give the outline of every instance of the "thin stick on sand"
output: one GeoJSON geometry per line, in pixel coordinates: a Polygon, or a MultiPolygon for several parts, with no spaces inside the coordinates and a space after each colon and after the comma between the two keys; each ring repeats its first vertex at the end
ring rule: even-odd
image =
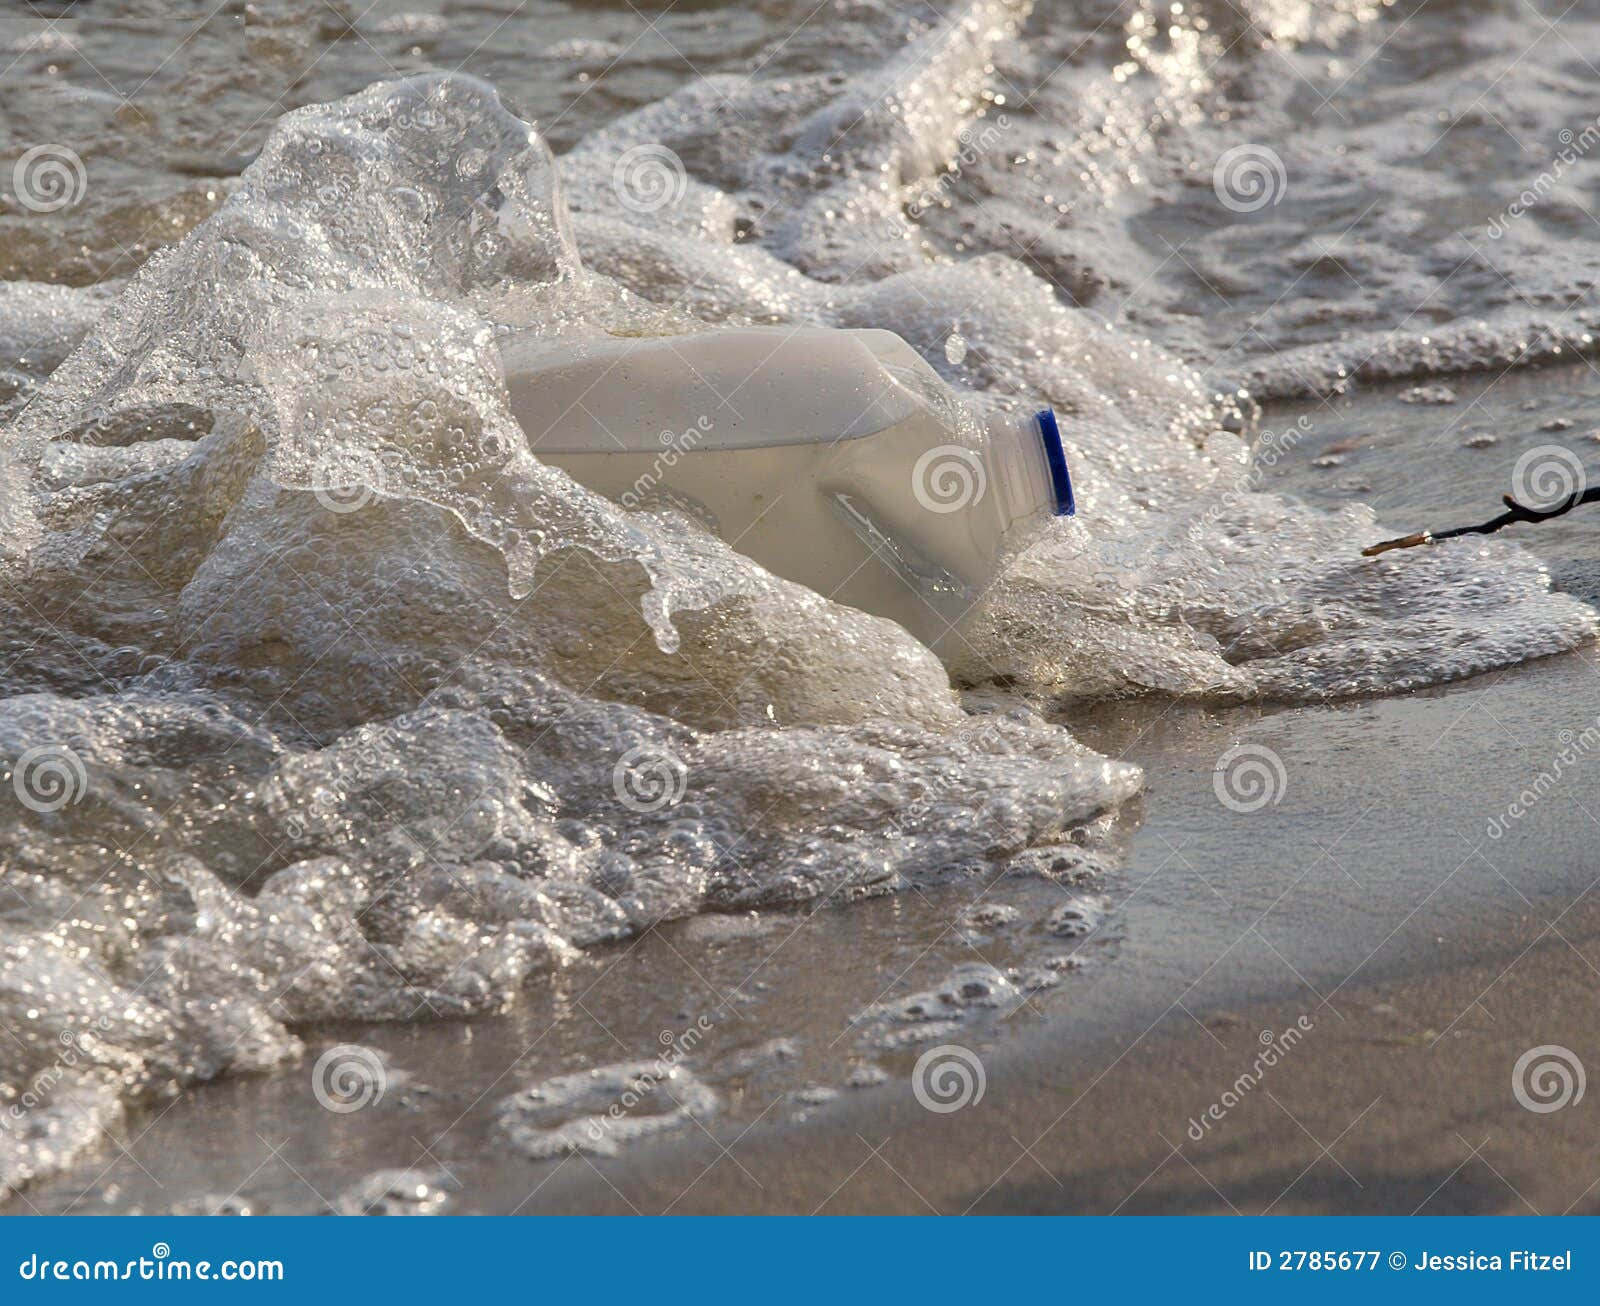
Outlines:
{"type": "Polygon", "coordinates": [[[1383,541],[1362,550],[1362,556],[1371,557],[1391,550],[1410,548],[1470,534],[1490,534],[1517,523],[1537,523],[1565,515],[1580,505],[1600,500],[1600,485],[1575,494],[1558,506],[1549,510],[1531,509],[1519,503],[1510,495],[1501,496],[1508,511],[1481,523],[1436,532],[1424,530],[1405,536],[1383,541]]]}

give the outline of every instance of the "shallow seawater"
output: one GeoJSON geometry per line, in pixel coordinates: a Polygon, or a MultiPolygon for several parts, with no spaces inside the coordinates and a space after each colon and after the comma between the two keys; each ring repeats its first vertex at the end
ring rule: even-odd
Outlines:
{"type": "MultiPolygon", "coordinates": [[[[303,1140],[393,1111],[435,1140],[466,1119],[473,1149],[611,1156],[717,1123],[807,1112],[910,1071],[926,1047],[986,1044],[1116,957],[1138,918],[1109,908],[1147,799],[1139,750],[1103,724],[1119,710],[1229,713],[1436,686],[1587,644],[1596,629],[1588,573],[1500,538],[1367,564],[1357,554],[1409,511],[1510,482],[1494,446],[1417,436],[1447,405],[1390,398],[1348,416],[1350,385],[1560,357],[1584,349],[1587,249],[1555,195],[1489,236],[1482,179],[1516,169],[1472,114],[1436,118],[1496,57],[1496,6],[972,4],[694,5],[641,19],[631,6],[224,6],[173,53],[171,7],[131,2],[3,25],[9,192],[0,215],[0,603],[5,655],[0,680],[0,1018],[13,1036],[0,1059],[0,1187],[75,1206],[111,1133],[157,1138],[194,1091],[304,1097],[303,1140]],[[679,515],[623,513],[535,459],[507,406],[498,341],[671,334],[729,321],[887,327],[905,336],[974,410],[1050,403],[1062,416],[1083,512],[1017,560],[945,662],[898,628],[768,575],[679,515]],[[1424,76],[1441,28],[1471,55],[1424,76]],[[1432,473],[1394,496],[1398,447],[1432,473]]],[[[268,1205],[450,1209],[453,1170],[423,1153],[249,1199],[268,1205]]],[[[1561,127],[1583,98],[1554,50],[1524,73],[1523,136],[1561,127]]],[[[167,1207],[207,1196],[130,1184],[92,1202],[167,1207]]]]}

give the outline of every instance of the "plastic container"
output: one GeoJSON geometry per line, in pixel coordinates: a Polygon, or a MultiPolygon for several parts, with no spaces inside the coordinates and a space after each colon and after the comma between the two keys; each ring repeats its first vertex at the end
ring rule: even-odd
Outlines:
{"type": "Polygon", "coordinates": [[[841,602],[895,620],[935,647],[952,638],[1007,559],[1026,545],[1045,523],[1076,510],[1056,420],[1051,411],[979,421],[902,338],[888,331],[765,327],[643,339],[609,339],[578,350],[553,350],[548,341],[512,341],[502,348],[512,408],[537,458],[565,470],[578,482],[630,509],[673,508],[689,513],[764,568],[841,602]]]}

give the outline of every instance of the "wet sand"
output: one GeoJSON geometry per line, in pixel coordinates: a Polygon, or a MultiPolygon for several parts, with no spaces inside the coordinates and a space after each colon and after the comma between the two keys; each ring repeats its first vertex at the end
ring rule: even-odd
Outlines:
{"type": "Polygon", "coordinates": [[[1274,1003],[1195,1018],[1176,1005],[1131,1046],[1074,1047],[1039,1031],[990,1061],[983,1099],[950,1115],[932,1115],[903,1090],[893,1100],[844,1104],[799,1130],[753,1131],[721,1151],[704,1139],[661,1152],[647,1170],[567,1159],[520,1208],[526,1212],[739,1212],[1067,1214],[1141,1213],[1600,1214],[1600,1099],[1591,1091],[1559,1109],[1539,1113],[1520,1105],[1511,1087],[1517,1060],[1536,1045],[1563,1046],[1592,1068],[1600,1062],[1600,896],[1593,893],[1568,911],[1529,912],[1498,935],[1491,959],[1430,975],[1339,990],[1320,1001],[1274,1003]],[[1303,1016],[1312,1026],[1195,1142],[1189,1133],[1255,1063],[1267,1038],[1278,1044],[1303,1016]]]}

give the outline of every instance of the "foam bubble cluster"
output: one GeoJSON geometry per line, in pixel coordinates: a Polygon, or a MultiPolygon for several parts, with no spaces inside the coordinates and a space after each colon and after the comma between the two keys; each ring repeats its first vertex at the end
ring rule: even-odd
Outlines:
{"type": "Polygon", "coordinates": [[[0,1181],[11,1187],[72,1161],[128,1101],[171,1087],[300,1057],[298,1029],[325,1019],[397,1020],[497,1011],[526,983],[592,947],[695,912],[846,900],[1051,844],[1137,789],[1137,770],[1105,761],[1026,711],[971,732],[941,664],[899,629],[772,578],[682,518],[628,517],[534,460],[506,411],[493,342],[506,331],[584,334],[667,320],[578,261],[547,150],[480,82],[425,77],[287,116],[215,217],[150,265],[19,415],[6,446],[7,599],[30,653],[0,704],[0,845],[15,906],[0,925],[0,1014],[21,1040],[0,1088],[20,1127],[0,1133],[0,1181]]]}

